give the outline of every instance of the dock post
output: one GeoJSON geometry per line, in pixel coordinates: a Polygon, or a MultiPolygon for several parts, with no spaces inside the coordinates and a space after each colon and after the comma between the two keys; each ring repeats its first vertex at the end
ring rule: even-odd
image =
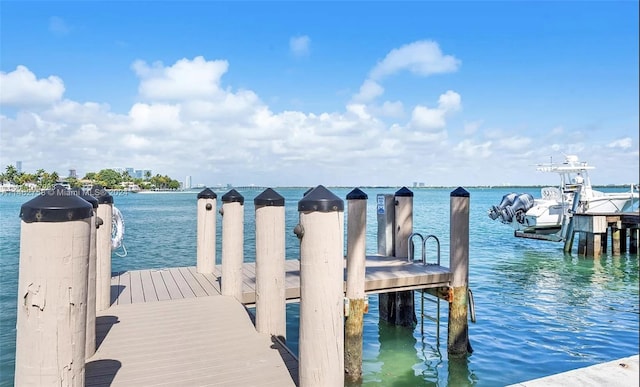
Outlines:
{"type": "Polygon", "coordinates": [[[620,230],[622,226],[620,221],[618,221],[611,225],[611,247],[612,255],[617,256],[621,254],[620,235],[620,230]]]}
{"type": "Polygon", "coordinates": [[[298,201],[299,223],[293,230],[300,240],[300,310],[299,343],[299,379],[301,387],[317,386],[322,387],[327,386],[338,387],[344,385],[344,291],[343,287],[344,253],[343,249],[344,231],[344,202],[320,184],[298,201]]]}
{"type": "Polygon", "coordinates": [[[573,214],[577,212],[580,202],[582,185],[578,185],[576,192],[574,193],[572,206],[571,210],[569,214],[564,214],[562,220],[562,228],[561,232],[564,234],[560,235],[563,237],[565,241],[563,249],[564,252],[570,254],[572,249],[575,233],[575,229],[574,225],[575,221],[573,214]],[[567,216],[569,219],[567,223],[567,216]],[[565,226],[565,221],[567,225],[565,226]]]}
{"type": "Polygon", "coordinates": [[[348,206],[347,225],[347,271],[346,294],[349,303],[348,314],[345,321],[345,377],[348,382],[357,383],[362,379],[363,318],[366,309],[365,283],[366,261],[366,240],[367,194],[355,187],[346,197],[348,206]]]}
{"type": "Polygon", "coordinates": [[[206,188],[197,195],[197,258],[196,271],[199,273],[214,273],[216,262],[216,219],[215,212],[217,204],[217,195],[210,188],[206,188]]]}
{"type": "Polygon", "coordinates": [[[621,229],[620,230],[620,253],[623,254],[627,252],[627,228],[623,225],[621,229]]]}
{"type": "Polygon", "coordinates": [[[285,199],[271,188],[268,188],[254,198],[255,212],[256,274],[256,330],[261,333],[266,333],[286,341],[286,310],[285,285],[285,199]]]}
{"type": "Polygon", "coordinates": [[[629,253],[632,254],[638,254],[638,236],[639,230],[636,226],[635,228],[630,228],[629,231],[629,253]]]}
{"type": "Polygon", "coordinates": [[[450,268],[452,275],[451,285],[453,289],[453,299],[449,306],[448,337],[448,352],[450,356],[461,357],[473,352],[469,342],[468,327],[468,286],[469,264],[469,221],[470,193],[461,187],[459,187],[450,194],[450,268]]]}
{"type": "Polygon", "coordinates": [[[55,385],[62,386],[85,386],[85,347],[87,315],[87,283],[91,230],[92,205],[65,189],[55,188],[23,204],[20,211],[21,225],[16,335],[15,386],[55,385]]]}
{"type": "MultiPolygon", "coordinates": [[[[405,187],[403,187],[394,194],[395,203],[394,226],[394,256],[398,258],[403,258],[408,259],[408,238],[413,232],[413,192],[405,187]]],[[[413,291],[401,291],[384,293],[379,295],[379,314],[381,319],[395,325],[413,328],[417,322],[414,307],[414,295],[413,291]]]]}
{"type": "Polygon", "coordinates": [[[97,215],[102,223],[96,233],[96,311],[99,312],[108,309],[111,304],[111,266],[112,248],[113,204],[113,197],[102,187],[98,185],[94,185],[89,193],[98,200],[98,204],[97,215]]]}
{"type": "Polygon", "coordinates": [[[90,229],[90,247],[87,282],[87,312],[86,337],[85,358],[92,357],[96,350],[96,274],[97,252],[96,248],[97,228],[99,225],[97,221],[97,210],[99,206],[97,199],[90,195],[84,193],[82,189],[78,188],[70,190],[75,194],[92,205],[93,210],[92,213],[90,229]]]}
{"type": "Polygon", "coordinates": [[[222,217],[222,244],[221,291],[222,295],[234,296],[240,302],[242,302],[243,268],[243,261],[244,253],[243,249],[244,241],[244,197],[233,188],[222,196],[222,206],[220,210],[222,217]]]}

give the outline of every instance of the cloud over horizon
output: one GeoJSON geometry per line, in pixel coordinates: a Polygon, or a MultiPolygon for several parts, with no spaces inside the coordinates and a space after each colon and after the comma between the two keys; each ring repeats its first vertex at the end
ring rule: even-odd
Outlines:
{"type": "MultiPolygon", "coordinates": [[[[359,92],[360,97],[345,101],[343,109],[318,113],[290,110],[274,113],[254,90],[220,86],[231,64],[225,59],[207,60],[202,56],[178,59],[171,65],[135,60],[130,68],[138,78],[137,101],[124,113],[113,112],[106,102],[82,102],[66,99],[64,81],[55,75],[39,78],[25,66],[19,66],[13,71],[0,74],[1,104],[16,109],[15,114],[1,113],[0,120],[2,130],[1,161],[6,164],[19,160],[36,168],[53,168],[61,172],[73,167],[81,173],[116,167],[148,169],[182,180],[185,175],[192,175],[194,183],[213,184],[229,182],[270,186],[287,185],[407,185],[414,181],[425,181],[429,184],[490,184],[479,180],[477,159],[495,159],[485,172],[499,173],[501,160],[519,160],[525,152],[536,161],[554,151],[574,151],[577,145],[561,143],[570,136],[559,133],[555,145],[544,144],[528,135],[507,136],[507,130],[484,127],[482,117],[471,117],[451,127],[450,121],[462,113],[462,96],[454,90],[442,90],[436,102],[406,106],[403,101],[370,102],[385,91],[377,82],[401,70],[420,76],[456,71],[462,63],[452,55],[443,55],[435,41],[418,41],[392,50],[373,67],[359,92]],[[459,176],[437,173],[457,164],[459,176]]],[[[632,138],[610,140],[606,145],[633,152],[632,138]]]]}

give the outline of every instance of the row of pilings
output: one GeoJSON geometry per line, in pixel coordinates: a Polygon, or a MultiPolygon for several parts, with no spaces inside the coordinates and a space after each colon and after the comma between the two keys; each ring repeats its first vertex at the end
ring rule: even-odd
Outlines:
{"type": "MultiPolygon", "coordinates": [[[[84,385],[84,361],[95,352],[95,314],[110,307],[112,197],[98,187],[88,196],[57,187],[23,205],[21,209],[21,239],[16,352],[16,385],[84,385]]],[[[298,203],[299,222],[293,230],[300,242],[300,287],[299,386],[338,386],[361,380],[363,315],[367,308],[364,287],[367,194],[356,188],[347,195],[347,275],[346,298],[344,288],[344,202],[322,185],[308,191],[298,203]]],[[[269,187],[255,198],[256,246],[256,330],[286,341],[285,276],[285,223],[284,198],[269,187]]],[[[464,356],[471,351],[468,338],[467,309],[469,223],[469,193],[460,187],[451,193],[451,289],[448,349],[451,356],[464,356]]],[[[234,189],[221,196],[222,236],[221,293],[242,301],[242,274],[244,230],[244,198],[234,189]]],[[[198,194],[197,209],[197,272],[214,273],[216,260],[216,221],[217,195],[208,188],[198,194]]],[[[403,188],[394,194],[392,219],[394,255],[399,258],[408,258],[408,237],[413,231],[413,193],[403,188]]],[[[391,304],[386,313],[381,305],[381,319],[412,328],[415,321],[412,290],[391,295],[391,304]]]]}

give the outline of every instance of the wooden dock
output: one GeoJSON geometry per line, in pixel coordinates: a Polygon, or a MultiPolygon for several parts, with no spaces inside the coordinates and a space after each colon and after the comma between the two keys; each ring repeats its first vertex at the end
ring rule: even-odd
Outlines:
{"type": "MultiPolygon", "coordinates": [[[[113,274],[111,285],[111,308],[98,314],[96,334],[98,346],[96,354],[87,361],[86,386],[119,385],[217,385],[231,386],[272,385],[285,386],[298,384],[297,360],[283,344],[269,336],[257,333],[247,310],[233,298],[220,295],[220,265],[213,274],[197,273],[195,267],[185,267],[128,271],[113,274]]],[[[449,285],[451,274],[448,268],[436,265],[426,265],[392,257],[368,256],[366,262],[365,291],[369,294],[406,290],[445,287],[449,285]]],[[[286,297],[289,302],[298,301],[300,296],[300,261],[295,259],[286,261],[286,297]]],[[[243,305],[250,306],[255,305],[255,263],[243,263],[243,305]]]]}

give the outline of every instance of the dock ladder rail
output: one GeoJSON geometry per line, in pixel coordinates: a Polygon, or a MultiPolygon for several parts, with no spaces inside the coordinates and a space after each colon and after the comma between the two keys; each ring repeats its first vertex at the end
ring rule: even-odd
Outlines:
{"type": "MultiPolygon", "coordinates": [[[[409,236],[408,247],[408,258],[409,262],[415,262],[414,256],[415,248],[413,241],[413,237],[418,237],[421,241],[421,261],[423,265],[440,265],[440,243],[438,238],[434,235],[428,235],[424,237],[419,233],[414,232],[409,236]],[[426,258],[426,243],[429,239],[433,239],[436,241],[437,249],[437,259],[436,263],[428,263],[426,258]]],[[[440,302],[440,298],[427,292],[426,289],[420,289],[421,297],[421,310],[420,315],[421,333],[424,337],[424,320],[427,319],[436,323],[436,346],[439,347],[440,343],[440,316],[441,312],[440,302]],[[425,313],[424,301],[427,301],[436,304],[436,315],[434,316],[425,313]]]]}

